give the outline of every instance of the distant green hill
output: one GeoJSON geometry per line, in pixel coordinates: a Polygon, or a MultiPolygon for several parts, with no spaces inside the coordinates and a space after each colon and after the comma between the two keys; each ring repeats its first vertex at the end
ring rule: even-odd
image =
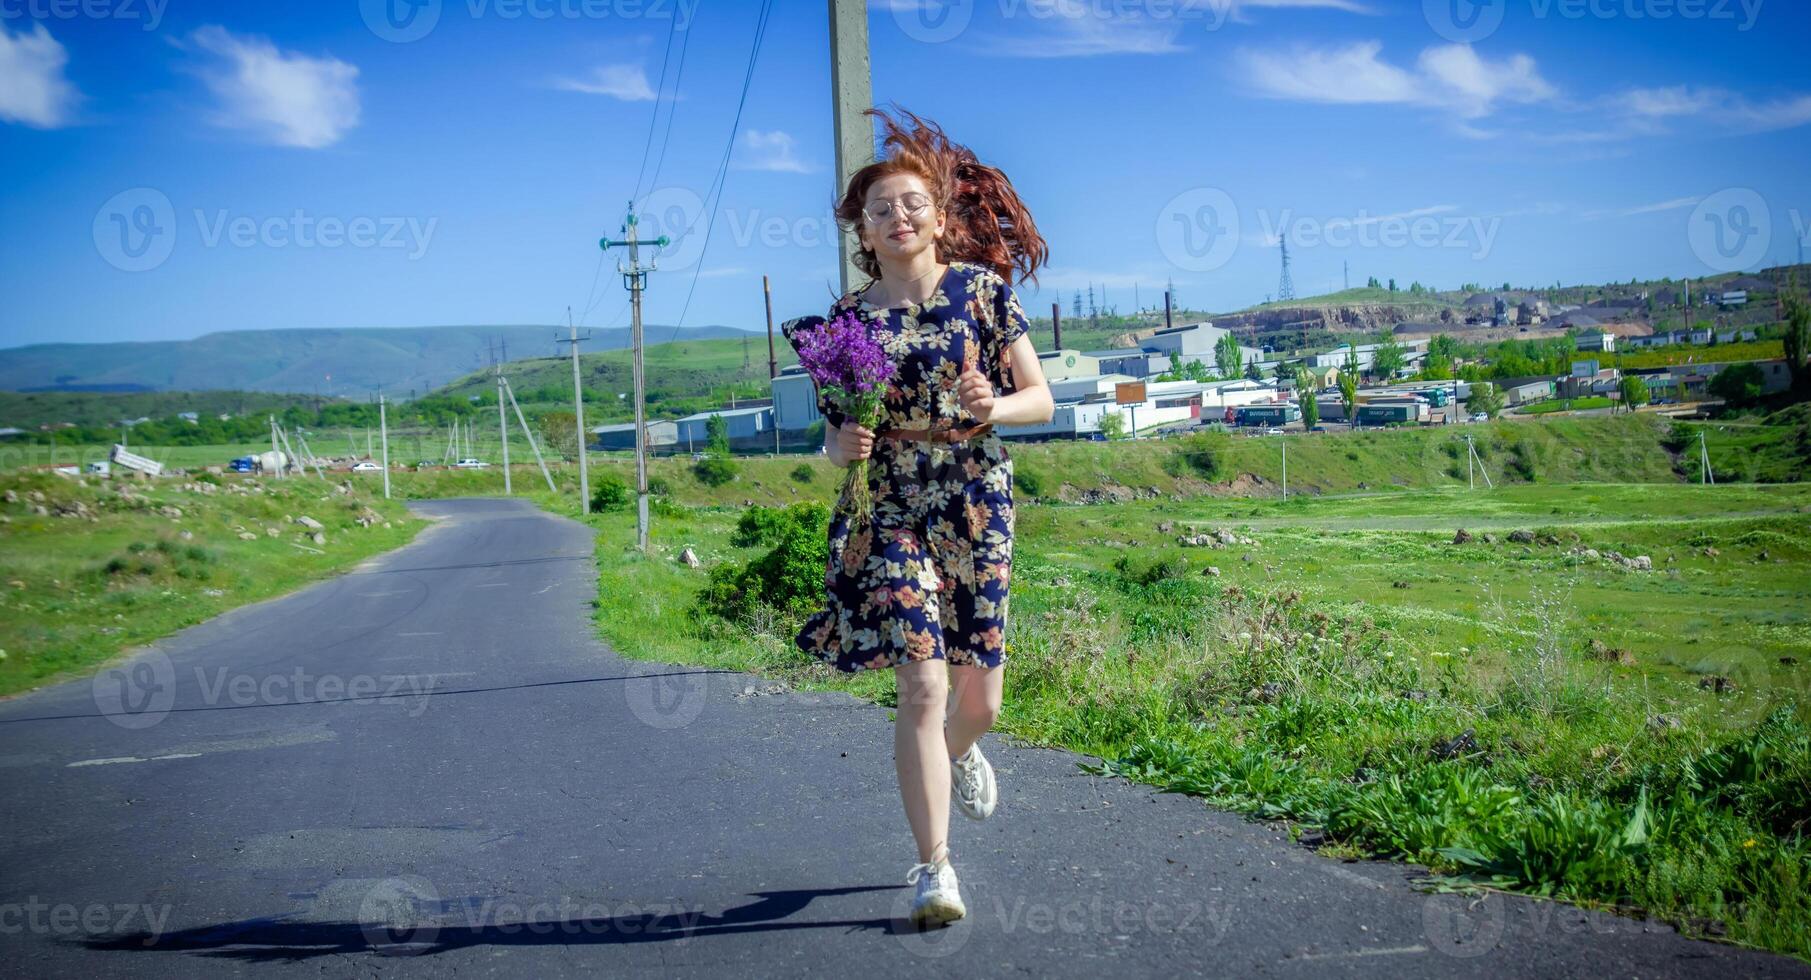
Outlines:
{"type": "MultiPolygon", "coordinates": [[[[223,415],[260,417],[274,413],[279,414],[294,405],[314,409],[318,400],[310,395],[216,390],[192,391],[112,393],[51,391],[27,393],[0,391],[0,427],[34,428],[47,423],[65,422],[80,426],[104,427],[139,418],[163,419],[186,412],[193,412],[203,419],[223,415]]],[[[320,404],[332,404],[337,399],[318,399],[320,404]]]]}
{"type": "MultiPolygon", "coordinates": [[[[361,400],[381,392],[399,399],[440,386],[489,362],[488,344],[506,350],[512,358],[555,353],[555,335],[566,335],[564,326],[482,325],[405,328],[299,329],[224,331],[182,341],[50,344],[0,349],[0,391],[194,391],[224,388],[343,396],[361,400]]],[[[591,330],[590,350],[628,347],[629,329],[591,330]]],[[[684,328],[679,335],[689,340],[742,336],[743,332],[723,325],[684,328]]],[[[672,326],[647,326],[650,337],[672,336],[672,326]]]]}

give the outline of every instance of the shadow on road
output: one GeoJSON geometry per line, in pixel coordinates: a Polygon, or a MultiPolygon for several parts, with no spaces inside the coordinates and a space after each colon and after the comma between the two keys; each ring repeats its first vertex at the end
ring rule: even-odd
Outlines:
{"type": "Polygon", "coordinates": [[[489,904],[474,898],[446,904],[439,913],[401,926],[395,922],[298,922],[279,917],[263,917],[164,933],[140,932],[87,938],[75,941],[88,950],[130,952],[186,952],[252,963],[293,962],[323,956],[364,952],[395,956],[427,955],[476,946],[508,947],[617,944],[677,941],[706,936],[826,928],[916,935],[918,928],[905,919],[887,918],[823,920],[791,923],[784,921],[804,911],[814,899],[906,888],[900,885],[870,886],[749,893],[757,899],[715,915],[682,912],[496,923],[474,921],[489,904]]]}

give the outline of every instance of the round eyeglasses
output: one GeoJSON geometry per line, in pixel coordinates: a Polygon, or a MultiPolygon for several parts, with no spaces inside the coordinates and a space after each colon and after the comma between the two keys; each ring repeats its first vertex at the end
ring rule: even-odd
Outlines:
{"type": "Polygon", "coordinates": [[[897,202],[885,200],[874,200],[863,207],[863,215],[870,224],[879,224],[887,220],[896,208],[909,220],[915,220],[923,216],[931,206],[931,200],[924,195],[909,194],[904,196],[897,202]]]}

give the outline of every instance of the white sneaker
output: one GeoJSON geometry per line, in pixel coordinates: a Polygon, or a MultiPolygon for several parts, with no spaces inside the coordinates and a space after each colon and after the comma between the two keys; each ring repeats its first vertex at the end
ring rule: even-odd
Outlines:
{"type": "Polygon", "coordinates": [[[918,885],[910,914],[911,923],[919,927],[942,925],[966,916],[966,908],[959,894],[959,881],[946,856],[942,861],[916,864],[910,869],[905,882],[918,885]]]}
{"type": "Polygon", "coordinates": [[[951,761],[952,798],[965,815],[974,820],[985,820],[994,810],[998,801],[996,780],[992,767],[981,752],[977,741],[961,758],[951,761]]]}

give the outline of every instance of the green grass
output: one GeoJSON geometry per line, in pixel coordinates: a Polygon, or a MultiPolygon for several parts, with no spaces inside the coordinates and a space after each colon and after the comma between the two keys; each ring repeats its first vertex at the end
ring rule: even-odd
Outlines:
{"type": "MultiPolygon", "coordinates": [[[[1801,839],[1806,803],[1805,666],[1811,655],[1811,491],[1796,487],[1670,485],[1520,485],[1493,492],[1390,492],[1337,497],[1024,507],[1020,513],[1002,730],[1035,743],[1063,746],[1108,760],[1105,771],[1202,796],[1226,809],[1325,828],[1337,852],[1414,860],[1457,878],[1593,904],[1640,908],[1700,935],[1721,928],[1734,940],[1800,955],[1811,953],[1811,851],[1801,839]],[[1177,547],[1175,534],[1224,526],[1256,544],[1215,549],[1177,547]],[[1583,549],[1650,555],[1652,572],[1630,572],[1583,549]],[[1473,745],[1440,762],[1430,749],[1470,730],[1473,745]],[[1697,681],[1711,675],[1733,678],[1735,693],[1701,691],[1697,681]],[[1539,535],[1528,547],[1505,540],[1517,528],[1539,535]],[[1114,567],[1127,554],[1142,556],[1136,570],[1114,567]],[[1458,525],[1478,538],[1452,545],[1458,525]]],[[[713,566],[759,555],[729,543],[740,508],[675,506],[653,523],[653,554],[636,554],[629,514],[594,516],[600,577],[597,626],[624,656],[752,671],[891,704],[891,673],[834,674],[795,651],[785,616],[739,628],[696,612],[693,601],[713,566]],[[693,571],[674,560],[689,545],[706,565],[693,571]]]]}
{"type": "Polygon", "coordinates": [[[0,569],[0,694],[9,694],[88,671],[132,647],[147,643],[238,606],[278,595],[345,570],[364,559],[407,542],[423,522],[408,515],[399,502],[383,500],[363,489],[339,495],[318,479],[244,482],[264,491],[240,495],[224,489],[242,478],[221,476],[222,490],[211,494],[184,488],[185,480],[78,482],[40,472],[0,475],[0,487],[19,499],[0,503],[0,569]],[[305,515],[323,523],[326,544],[316,546],[290,518],[305,515]],[[354,520],[367,506],[392,524],[359,527],[354,520]],[[57,508],[79,504],[96,518],[57,516],[57,508]],[[35,514],[33,492],[44,494],[48,516],[35,514]],[[130,497],[117,493],[119,485],[133,488],[130,497]],[[163,508],[178,508],[181,517],[169,516],[163,508]],[[242,541],[240,527],[257,537],[242,541]]]}
{"type": "Polygon", "coordinates": [[[1615,404],[1609,397],[1592,396],[1573,399],[1565,399],[1542,402],[1519,409],[1520,414],[1535,415],[1608,408],[1615,404]]]}
{"type": "Polygon", "coordinates": [[[1691,363],[1723,363],[1780,359],[1784,357],[1783,340],[1773,339],[1711,345],[1693,345],[1685,344],[1633,351],[1611,355],[1613,364],[1625,370],[1691,363]]]}

